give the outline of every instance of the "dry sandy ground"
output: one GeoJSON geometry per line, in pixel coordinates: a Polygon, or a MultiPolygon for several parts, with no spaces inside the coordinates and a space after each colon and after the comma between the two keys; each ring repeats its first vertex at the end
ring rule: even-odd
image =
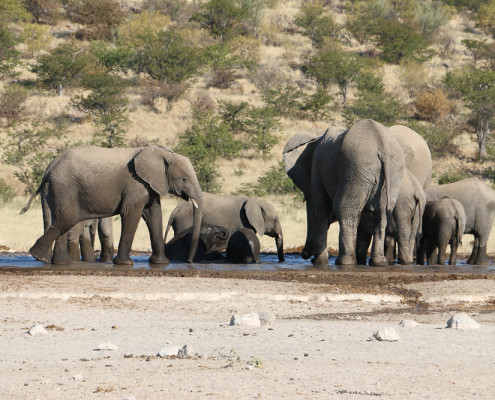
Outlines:
{"type": "Polygon", "coordinates": [[[1,270],[0,279],[0,399],[258,399],[357,399],[366,397],[389,399],[495,399],[495,274],[476,275],[427,273],[306,271],[298,272],[211,274],[193,271],[171,274],[150,272],[127,274],[88,272],[53,273],[39,271],[16,272],[1,270]],[[259,327],[229,326],[231,315],[266,312],[275,314],[275,322],[259,327]],[[446,322],[456,311],[465,311],[482,325],[478,330],[446,329],[446,322]],[[184,359],[156,357],[157,352],[171,344],[192,346],[195,356],[184,359]],[[392,326],[401,338],[396,342],[379,342],[373,338],[373,331],[392,326]],[[48,332],[32,336],[26,333],[33,324],[41,324],[48,332]],[[403,328],[397,324],[406,318],[421,323],[416,328],[403,328]],[[104,343],[119,346],[114,350],[96,350],[104,343]]]}

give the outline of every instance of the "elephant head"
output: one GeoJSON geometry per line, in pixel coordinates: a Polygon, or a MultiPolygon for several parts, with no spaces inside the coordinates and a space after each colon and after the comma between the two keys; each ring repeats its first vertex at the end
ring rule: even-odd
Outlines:
{"type": "Polygon", "coordinates": [[[136,175],[149,185],[151,189],[162,196],[171,193],[186,200],[190,200],[193,204],[193,225],[191,246],[187,260],[187,262],[192,262],[197,249],[203,211],[203,197],[200,185],[193,167],[189,159],[186,157],[159,146],[147,146],[140,151],[134,158],[134,164],[136,175]]]}
{"type": "Polygon", "coordinates": [[[254,229],[257,234],[261,235],[265,234],[275,238],[278,257],[280,262],[284,262],[283,247],[283,233],[278,214],[272,204],[262,200],[250,198],[245,202],[243,207],[247,221],[254,229]]]}

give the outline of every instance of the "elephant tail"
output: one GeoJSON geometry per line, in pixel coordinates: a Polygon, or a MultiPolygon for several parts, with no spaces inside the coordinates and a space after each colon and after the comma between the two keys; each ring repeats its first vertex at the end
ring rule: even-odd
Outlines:
{"type": "Polygon", "coordinates": [[[175,217],[174,213],[172,213],[169,218],[165,232],[164,237],[164,243],[167,243],[167,238],[168,232],[173,223],[175,217]]]}
{"type": "Polygon", "coordinates": [[[30,207],[32,202],[35,198],[41,191],[45,183],[43,180],[42,182],[36,191],[30,198],[28,201],[28,202],[25,207],[22,208],[19,214],[21,215],[28,211],[30,207]]]}
{"type": "Polygon", "coordinates": [[[458,217],[454,220],[456,220],[456,241],[458,245],[458,246],[462,246],[462,239],[464,231],[464,227],[461,227],[459,218],[458,217]]]}

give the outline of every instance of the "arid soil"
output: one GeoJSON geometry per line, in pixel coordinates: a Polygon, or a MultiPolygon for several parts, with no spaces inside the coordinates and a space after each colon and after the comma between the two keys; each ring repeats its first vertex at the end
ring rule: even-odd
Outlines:
{"type": "Polygon", "coordinates": [[[2,325],[0,331],[0,399],[248,399],[253,398],[282,399],[353,399],[370,397],[388,399],[489,399],[495,397],[495,274],[412,272],[367,269],[338,271],[307,270],[249,271],[223,271],[99,268],[77,264],[66,270],[49,266],[31,269],[0,268],[0,303],[2,325]],[[229,325],[232,314],[265,313],[275,320],[259,327],[229,325]],[[446,329],[448,318],[462,310],[482,326],[475,330],[446,329]],[[185,358],[156,356],[163,349],[174,345],[189,347],[193,351],[185,358]],[[394,342],[378,341],[372,337],[375,331],[389,327],[394,328],[400,339],[394,342]],[[45,328],[46,334],[28,335],[27,331],[36,324],[45,328]],[[403,320],[415,320],[420,325],[408,328],[397,325],[403,320]]]}

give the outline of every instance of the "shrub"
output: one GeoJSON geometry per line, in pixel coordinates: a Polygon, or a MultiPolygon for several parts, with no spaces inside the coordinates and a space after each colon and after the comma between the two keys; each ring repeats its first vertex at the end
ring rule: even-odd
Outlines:
{"type": "Polygon", "coordinates": [[[6,87],[0,95],[0,118],[5,118],[7,121],[7,126],[10,127],[14,125],[20,121],[26,110],[26,105],[25,103],[28,97],[28,93],[26,89],[18,85],[11,85],[6,87]]]}
{"type": "Polygon", "coordinates": [[[330,103],[334,100],[333,96],[329,94],[324,90],[322,88],[318,88],[315,93],[305,97],[299,107],[299,112],[298,114],[300,118],[307,119],[314,121],[321,120],[328,120],[330,117],[330,103]]]}
{"type": "Polygon", "coordinates": [[[77,86],[82,76],[85,69],[95,61],[83,45],[74,41],[69,41],[62,43],[47,54],[43,55],[38,58],[37,63],[32,69],[39,77],[44,85],[56,91],[61,94],[65,88],[77,86]]]}
{"type": "Polygon", "coordinates": [[[145,47],[155,40],[160,32],[164,30],[164,28],[170,25],[171,21],[169,17],[160,13],[157,11],[149,11],[145,10],[138,14],[132,15],[129,19],[121,24],[118,28],[118,42],[126,46],[136,48],[145,47]]]}
{"type": "Polygon", "coordinates": [[[482,28],[485,32],[495,38],[495,0],[489,0],[480,5],[478,13],[477,21],[477,25],[482,28]]]}
{"type": "Polygon", "coordinates": [[[103,66],[110,71],[116,71],[114,70],[125,72],[129,66],[130,62],[134,55],[133,49],[129,46],[121,44],[116,45],[103,41],[92,41],[90,47],[91,55],[95,57],[97,63],[103,66]]]}
{"type": "Polygon", "coordinates": [[[325,37],[337,37],[339,30],[339,28],[330,14],[325,14],[323,6],[318,2],[308,2],[301,7],[293,22],[303,30],[303,35],[309,37],[313,45],[320,46],[323,42],[325,37]]]}
{"type": "Polygon", "coordinates": [[[41,25],[37,24],[27,24],[23,26],[23,30],[20,36],[20,40],[26,44],[28,52],[32,57],[36,51],[37,52],[48,49],[52,39],[48,26],[41,25]]]}
{"type": "Polygon", "coordinates": [[[427,86],[430,79],[428,69],[425,64],[419,63],[414,60],[405,59],[401,61],[398,76],[400,80],[402,85],[407,91],[410,97],[413,98],[418,91],[424,90],[427,86]]]}
{"type": "Polygon", "coordinates": [[[11,30],[4,26],[0,24],[0,78],[4,75],[12,75],[14,69],[19,63],[19,58],[20,54],[16,47],[18,40],[11,30]]]}
{"type": "Polygon", "coordinates": [[[76,108],[85,113],[94,117],[96,123],[99,128],[94,134],[93,139],[93,143],[104,147],[116,147],[125,145],[125,132],[124,125],[127,121],[127,109],[128,101],[124,94],[126,88],[127,82],[119,76],[109,73],[106,69],[101,68],[88,71],[81,81],[82,86],[90,92],[86,94],[75,96],[72,103],[76,108]]]}
{"type": "Polygon", "coordinates": [[[417,3],[414,19],[419,26],[421,32],[425,37],[430,38],[437,33],[441,26],[446,24],[451,14],[451,10],[440,1],[417,3]]]}
{"type": "Polygon", "coordinates": [[[251,108],[249,115],[249,122],[247,132],[249,136],[249,141],[252,145],[255,151],[259,153],[262,157],[265,160],[270,158],[270,153],[274,145],[278,144],[280,138],[273,132],[279,129],[280,125],[278,120],[275,115],[274,111],[267,107],[262,108],[251,108]]]}
{"type": "Polygon", "coordinates": [[[446,92],[440,88],[437,88],[433,90],[424,90],[418,94],[414,103],[419,117],[425,120],[435,122],[443,118],[450,113],[453,107],[453,103],[449,100],[446,92]]]}
{"type": "Polygon", "coordinates": [[[33,18],[36,23],[44,23],[53,25],[56,23],[59,16],[59,8],[60,2],[56,0],[22,0],[22,2],[25,6],[27,11],[31,14],[33,18]]]}
{"type": "Polygon", "coordinates": [[[0,3],[0,27],[5,26],[10,23],[25,22],[29,21],[33,18],[26,9],[25,4],[18,0],[2,0],[0,3]]]}
{"type": "Polygon", "coordinates": [[[454,140],[459,134],[458,128],[448,124],[426,125],[426,126],[410,120],[407,124],[411,129],[415,131],[423,137],[427,143],[433,158],[441,157],[450,154],[456,154],[458,150],[457,146],[454,142],[454,140]]]}
{"type": "Polygon", "coordinates": [[[403,115],[403,107],[401,103],[390,95],[385,93],[375,92],[366,92],[359,94],[358,98],[348,107],[344,110],[344,116],[350,126],[351,125],[360,120],[369,118],[386,125],[392,125],[398,121],[403,115]]]}
{"type": "Polygon", "coordinates": [[[6,204],[12,201],[14,198],[16,194],[15,190],[2,178],[0,178],[0,198],[2,202],[2,203],[6,204]]]}
{"type": "Polygon", "coordinates": [[[86,0],[82,1],[79,1],[76,9],[76,21],[86,26],[79,32],[79,36],[92,39],[111,39],[114,37],[116,29],[124,19],[126,15],[118,0],[86,0]]]}
{"type": "Polygon", "coordinates": [[[273,89],[267,89],[262,92],[262,100],[279,115],[286,117],[290,117],[295,118],[300,108],[300,103],[304,94],[300,90],[293,86],[287,85],[288,86],[283,86],[273,89]]]}
{"type": "Polygon", "coordinates": [[[195,4],[191,3],[186,0],[145,0],[142,5],[142,9],[150,11],[150,12],[157,11],[170,17],[172,21],[186,21],[190,19],[194,13],[195,9],[195,4]]]}
{"type": "Polygon", "coordinates": [[[467,172],[463,171],[453,170],[448,171],[442,174],[438,177],[438,184],[445,184],[452,183],[468,178],[472,177],[472,175],[467,172]]]}

